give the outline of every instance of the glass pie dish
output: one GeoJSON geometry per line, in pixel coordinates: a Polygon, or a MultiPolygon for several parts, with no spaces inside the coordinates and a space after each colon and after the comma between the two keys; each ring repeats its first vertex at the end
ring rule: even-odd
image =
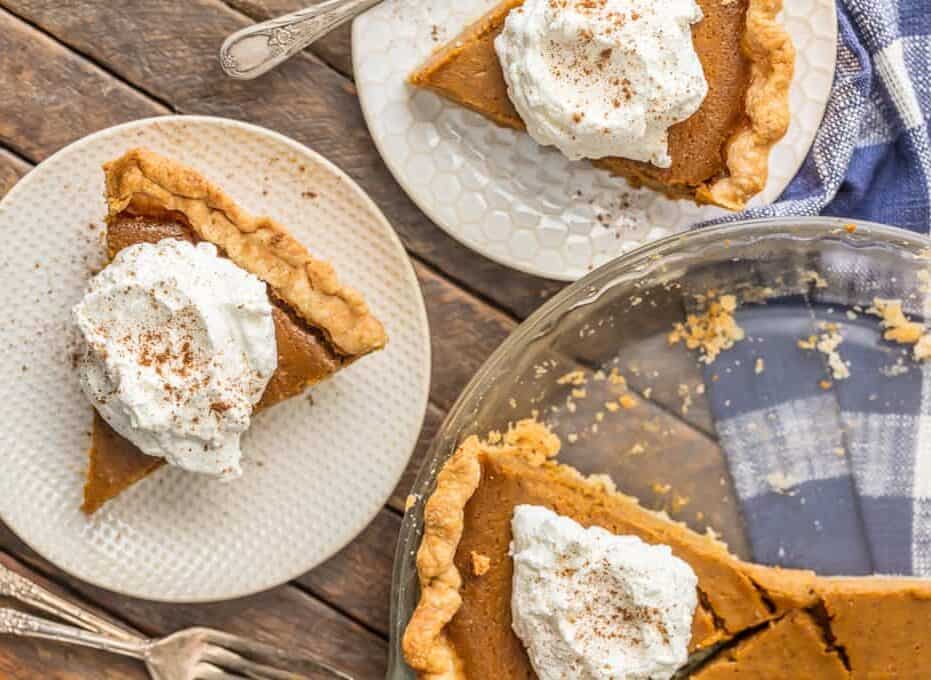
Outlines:
{"type": "Polygon", "coordinates": [[[927,317],[931,239],[884,225],[828,218],[758,219],[695,231],[661,240],[618,258],[570,286],[540,308],[501,345],[464,390],[434,440],[412,491],[416,501],[403,521],[394,567],[389,679],[414,679],[400,652],[400,640],[419,596],[415,560],[422,528],[423,502],[432,492],[438,470],[466,436],[504,429],[521,418],[537,417],[551,426],[564,442],[559,459],[586,474],[607,474],[623,492],[701,533],[715,532],[740,558],[833,574],[907,573],[909,544],[882,544],[896,513],[846,505],[844,493],[823,486],[839,480],[861,492],[862,477],[835,471],[858,465],[858,420],[848,417],[853,404],[874,403],[885,419],[908,416],[908,395],[922,383],[922,366],[911,357],[912,347],[885,342],[876,299],[901,300],[904,313],[917,322],[927,317]],[[690,313],[700,317],[710,303],[734,295],[745,336],[715,358],[675,341],[673,331],[690,313]],[[798,461],[823,454],[827,463],[775,473],[763,463],[767,447],[781,444],[796,451],[798,461]],[[747,432],[777,420],[790,431],[764,438],[758,452],[747,432]],[[805,503],[805,484],[817,482],[817,502],[805,503]],[[843,534],[851,516],[855,519],[861,540],[843,534]],[[798,428],[777,407],[792,404],[798,428]],[[823,415],[810,413],[812,403],[834,405],[823,415]],[[837,331],[845,343],[820,342],[837,331]],[[781,498],[792,502],[793,511],[780,511],[781,498]],[[758,511],[762,496],[776,502],[758,511]],[[874,555],[877,539],[884,555],[874,555]]]}

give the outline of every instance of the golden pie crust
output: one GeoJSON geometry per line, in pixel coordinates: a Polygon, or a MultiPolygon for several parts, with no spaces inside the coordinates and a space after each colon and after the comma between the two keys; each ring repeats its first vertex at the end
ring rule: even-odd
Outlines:
{"type": "MultiPolygon", "coordinates": [[[[669,146],[674,165],[666,170],[646,163],[619,158],[594,160],[594,164],[627,179],[634,186],[648,186],[674,198],[686,198],[738,211],[766,185],[770,148],[784,136],[789,124],[789,90],[794,71],[795,50],[788,35],[777,19],[783,0],[698,0],[706,17],[693,27],[693,40],[709,84],[709,94],[694,116],[670,128],[669,146]]],[[[493,44],[509,12],[522,4],[524,0],[505,0],[438,50],[410,77],[412,85],[427,88],[506,127],[524,130],[524,125],[508,97],[506,84],[493,44]]]]}
{"type": "MultiPolygon", "coordinates": [[[[367,353],[380,349],[386,342],[385,332],[357,292],[340,284],[329,264],[312,257],[305,248],[272,219],[252,217],[237,207],[227,195],[191,169],[144,149],[134,149],[119,159],[105,165],[107,197],[109,207],[107,241],[109,258],[130,244],[175,238],[192,241],[208,240],[218,246],[221,253],[269,284],[278,353],[278,365],[255,411],[261,410],[299,394],[367,353]]],[[[89,514],[165,464],[163,459],[147,456],[115,432],[95,413],[82,509],[89,514]]]]}
{"type": "Polygon", "coordinates": [[[798,677],[918,677],[931,657],[924,622],[931,620],[931,583],[915,579],[822,578],[809,571],[779,569],[746,563],[731,555],[723,544],[640,506],[636,500],[617,492],[608,479],[584,476],[571,467],[554,462],[561,443],[543,424],[524,420],[503,434],[467,438],[439,472],[435,490],[425,504],[423,538],[416,558],[421,596],[402,639],[403,655],[421,680],[474,680],[536,677],[510,623],[510,520],[515,504],[542,504],[585,525],[599,525],[615,533],[637,535],[648,543],[670,545],[673,553],[690,564],[698,577],[699,603],[694,619],[690,652],[704,650],[710,658],[695,677],[713,679],[736,676],[757,678],[798,677]],[[471,571],[471,555],[478,552],[490,559],[490,569],[478,576],[471,571]]]}
{"type": "Polygon", "coordinates": [[[158,211],[178,213],[183,216],[198,239],[213,243],[234,263],[266,282],[275,294],[312,326],[322,330],[343,355],[360,356],[382,348],[387,340],[383,326],[370,312],[362,296],[354,290],[340,283],[332,266],[327,262],[313,257],[303,245],[274,220],[266,216],[255,217],[242,210],[228,195],[193,169],[144,149],[136,148],[104,166],[108,208],[111,218],[124,212],[147,214],[158,211]]]}

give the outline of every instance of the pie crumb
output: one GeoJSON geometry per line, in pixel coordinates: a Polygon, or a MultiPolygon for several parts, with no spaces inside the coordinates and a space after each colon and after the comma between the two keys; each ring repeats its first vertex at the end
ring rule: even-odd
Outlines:
{"type": "Polygon", "coordinates": [[[795,495],[793,489],[799,482],[780,471],[769,474],[765,479],[773,492],[784,495],[795,495]]]}
{"type": "MultiPolygon", "coordinates": [[[[797,342],[799,348],[807,350],[817,350],[826,356],[833,380],[844,380],[850,377],[849,368],[842,358],[838,350],[844,339],[840,332],[839,324],[827,322],[821,322],[819,326],[821,333],[817,335],[812,335],[797,342]]],[[[827,388],[822,384],[823,389],[828,389],[830,383],[827,388]]]]}
{"type": "Polygon", "coordinates": [[[706,311],[701,315],[689,314],[684,323],[676,323],[667,337],[668,344],[673,345],[683,341],[688,349],[698,349],[700,354],[699,360],[710,365],[722,351],[729,349],[737,342],[743,340],[745,336],[743,329],[737,324],[733,314],[738,305],[735,295],[722,295],[716,299],[712,299],[706,311]]]}
{"type": "Polygon", "coordinates": [[[405,501],[405,512],[409,511],[412,508],[416,505],[417,501],[417,496],[413,494],[409,494],[405,501]]]}
{"type": "Polygon", "coordinates": [[[587,384],[587,379],[583,370],[576,370],[565,374],[556,380],[558,385],[566,385],[581,386],[587,384]]]}
{"type": "Polygon", "coordinates": [[[754,371],[756,375],[762,374],[765,370],[765,363],[763,357],[758,357],[755,362],[754,371]]]}
{"type": "Polygon", "coordinates": [[[815,288],[820,289],[827,288],[829,284],[821,274],[813,270],[809,270],[802,273],[802,282],[813,285],[815,288]]]}
{"type": "Polygon", "coordinates": [[[638,455],[645,453],[646,449],[641,443],[637,442],[629,449],[628,454],[633,456],[638,455]]]}
{"type": "Polygon", "coordinates": [[[916,360],[925,360],[931,357],[931,339],[923,324],[909,320],[902,310],[902,300],[875,298],[872,306],[865,311],[880,318],[882,327],[886,330],[883,335],[884,339],[901,344],[908,344],[913,345],[913,355],[916,360]]]}
{"type": "Polygon", "coordinates": [[[683,399],[680,410],[683,415],[687,415],[692,404],[692,399],[689,385],[683,383],[678,385],[677,392],[678,396],[683,399]]]}
{"type": "Polygon", "coordinates": [[[637,400],[630,395],[626,394],[621,396],[618,400],[622,408],[627,409],[634,408],[637,404],[637,400]]]}
{"type": "Polygon", "coordinates": [[[476,551],[471,551],[470,555],[471,559],[473,575],[478,576],[483,576],[490,570],[491,562],[489,557],[476,551]]]}

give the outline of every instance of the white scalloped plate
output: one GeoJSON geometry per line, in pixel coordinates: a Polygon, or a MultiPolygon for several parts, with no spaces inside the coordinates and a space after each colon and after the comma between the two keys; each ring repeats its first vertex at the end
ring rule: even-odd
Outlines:
{"type": "Polygon", "coordinates": [[[289,581],[333,555],[367,525],[393,491],[416,443],[426,405],[430,371],[429,333],[422,296],[409,259],[395,233],[377,207],[349,177],[313,151],[272,131],[234,121],[199,117],[168,117],[135,122],[99,132],[58,152],[23,179],[0,204],[0,226],[6,245],[0,257],[0,304],[7,311],[0,332],[0,401],[3,426],[0,436],[0,517],[27,543],[62,569],[97,585],[129,595],[164,601],[209,601],[243,596],[289,581]],[[81,392],[69,360],[69,310],[80,297],[91,271],[102,264],[103,162],[139,144],[194,166],[230,192],[247,210],[276,217],[317,254],[333,262],[342,279],[362,291],[391,336],[387,350],[365,358],[311,391],[312,398],[296,398],[258,415],[244,440],[244,477],[228,484],[165,467],[133,487],[88,519],[80,511],[92,409],[81,392]]]}
{"type": "MultiPolygon", "coordinates": [[[[355,21],[352,44],[356,82],[368,127],[386,163],[406,192],[433,221],[461,242],[497,262],[533,274],[561,280],[575,280],[601,264],[648,241],[687,229],[690,225],[726,214],[722,209],[667,199],[650,190],[632,191],[623,179],[614,178],[584,162],[571,163],[555,150],[538,146],[525,134],[499,128],[478,115],[406,84],[406,78],[439,46],[456,36],[466,25],[497,4],[497,0],[387,0],[355,21]]],[[[768,185],[750,206],[775,201],[801,166],[823,117],[833,79],[836,56],[837,26],[835,0],[785,0],[784,21],[798,50],[796,73],[790,96],[792,119],[787,135],[772,152],[768,185]]]]}

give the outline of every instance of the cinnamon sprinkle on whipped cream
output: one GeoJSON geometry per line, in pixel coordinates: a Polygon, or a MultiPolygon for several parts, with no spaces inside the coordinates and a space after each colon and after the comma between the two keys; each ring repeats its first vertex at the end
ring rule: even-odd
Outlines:
{"type": "Polygon", "coordinates": [[[695,0],[529,0],[511,12],[494,44],[508,85],[509,96],[532,137],[540,144],[556,146],[571,160],[615,156],[650,162],[659,167],[669,167],[668,128],[696,113],[708,91],[707,81],[692,42],[691,25],[702,19],[702,12],[695,0]]]}
{"type": "Polygon", "coordinates": [[[541,680],[572,678],[579,680],[656,680],[669,679],[687,660],[692,620],[697,604],[697,577],[689,565],[673,555],[668,545],[648,545],[636,536],[618,536],[598,527],[584,528],[573,520],[540,506],[520,505],[514,508],[511,553],[514,562],[512,601],[513,628],[526,647],[530,661],[541,680]]]}
{"type": "Polygon", "coordinates": [[[84,297],[71,311],[81,344],[77,367],[83,390],[105,421],[147,455],[159,457],[186,470],[228,479],[240,476],[240,436],[249,426],[252,412],[277,367],[277,348],[272,310],[265,284],[229,260],[218,256],[214,245],[166,239],[156,244],[140,243],[121,250],[110,265],[92,279],[84,297]]]}

